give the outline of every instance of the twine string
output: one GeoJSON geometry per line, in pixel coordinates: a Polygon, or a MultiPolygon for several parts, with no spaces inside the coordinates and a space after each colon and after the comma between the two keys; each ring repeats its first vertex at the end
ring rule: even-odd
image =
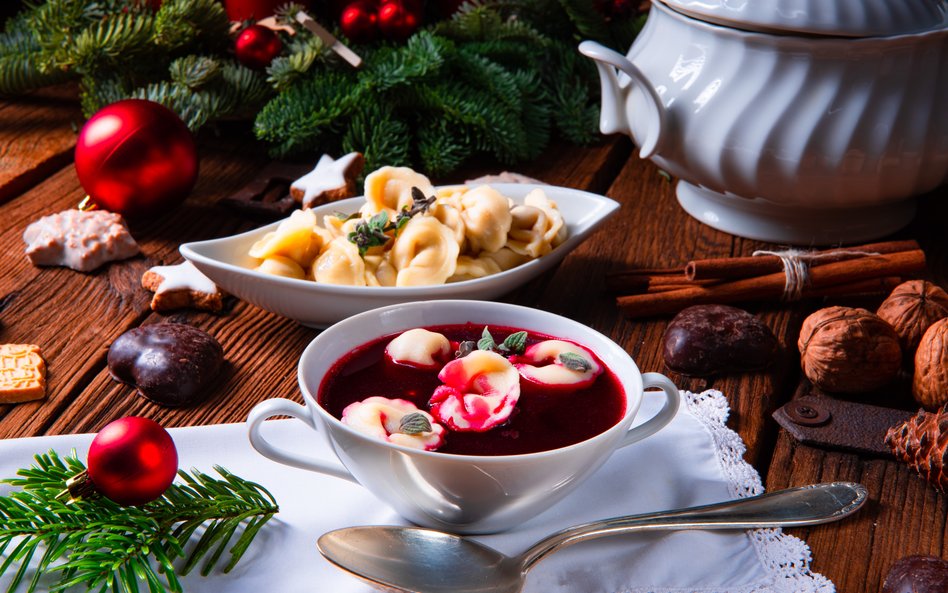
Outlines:
{"type": "Polygon", "coordinates": [[[821,259],[834,258],[841,256],[870,256],[881,255],[877,252],[872,252],[848,250],[837,250],[825,252],[812,252],[794,249],[788,249],[779,251],[759,250],[753,252],[752,256],[775,256],[781,260],[785,277],[785,285],[781,300],[788,302],[799,301],[803,296],[804,290],[810,283],[810,264],[821,259]]]}

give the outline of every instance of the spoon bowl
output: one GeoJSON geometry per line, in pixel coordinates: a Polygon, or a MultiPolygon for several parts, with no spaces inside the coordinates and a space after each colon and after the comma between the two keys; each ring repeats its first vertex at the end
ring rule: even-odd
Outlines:
{"type": "Polygon", "coordinates": [[[416,593],[517,593],[522,590],[526,573],[538,562],[552,552],[572,544],[609,535],[650,530],[706,529],[748,529],[812,525],[840,520],[857,511],[867,500],[867,492],[861,484],[837,482],[788,489],[748,498],[677,510],[621,517],[583,524],[565,529],[541,540],[519,555],[511,557],[471,539],[430,529],[392,526],[363,526],[334,530],[320,537],[316,545],[323,556],[340,568],[384,591],[416,593]]]}

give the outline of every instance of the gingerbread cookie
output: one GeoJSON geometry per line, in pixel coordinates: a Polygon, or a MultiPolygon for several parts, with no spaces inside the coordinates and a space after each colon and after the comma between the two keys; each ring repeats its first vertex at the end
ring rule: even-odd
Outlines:
{"type": "Polygon", "coordinates": [[[150,306],[153,311],[166,311],[189,307],[217,312],[222,308],[222,293],[213,281],[200,272],[189,260],[176,265],[152,267],[142,275],[142,287],[155,293],[150,306]]]}
{"type": "Polygon", "coordinates": [[[306,209],[328,202],[350,197],[356,196],[356,179],[364,167],[364,159],[362,153],[352,152],[336,160],[328,155],[323,155],[313,170],[292,183],[290,187],[290,195],[306,209]]]}
{"type": "Polygon", "coordinates": [[[0,348],[0,403],[4,404],[17,403],[45,398],[45,378],[46,370],[39,346],[28,344],[2,344],[0,348]]]}
{"type": "Polygon", "coordinates": [[[101,210],[84,211],[72,209],[44,217],[30,224],[22,236],[27,245],[26,254],[35,266],[62,266],[83,272],[89,272],[110,261],[125,259],[139,254],[139,247],[130,234],[121,215],[101,210]]]}
{"type": "Polygon", "coordinates": [[[214,337],[193,326],[176,323],[157,323],[132,329],[119,336],[109,348],[107,359],[109,372],[115,380],[134,386],[142,396],[159,404],[174,407],[189,405],[204,400],[212,390],[212,384],[223,365],[223,350],[220,344],[214,337]]]}

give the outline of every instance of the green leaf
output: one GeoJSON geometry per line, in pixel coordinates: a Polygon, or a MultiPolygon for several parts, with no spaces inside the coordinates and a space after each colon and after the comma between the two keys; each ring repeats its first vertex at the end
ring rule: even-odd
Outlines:
{"type": "Polygon", "coordinates": [[[500,348],[507,352],[510,352],[516,354],[522,354],[525,350],[528,333],[525,331],[519,331],[509,335],[500,346],[500,348]]]}
{"type": "Polygon", "coordinates": [[[492,336],[489,331],[487,326],[485,326],[481,338],[477,341],[477,346],[479,350],[483,350],[492,351],[496,348],[496,344],[492,336]]]}
{"type": "Polygon", "coordinates": [[[586,372],[592,369],[592,364],[584,357],[575,353],[569,352],[563,352],[558,357],[563,366],[570,370],[581,372],[586,372]]]}
{"type": "Polygon", "coordinates": [[[420,434],[432,431],[432,426],[427,416],[420,412],[414,412],[405,415],[401,418],[398,431],[403,434],[413,435],[420,434]]]}

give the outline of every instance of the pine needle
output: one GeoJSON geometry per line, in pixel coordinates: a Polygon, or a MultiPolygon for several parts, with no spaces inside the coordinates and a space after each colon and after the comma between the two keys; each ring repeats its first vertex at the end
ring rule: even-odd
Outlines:
{"type": "Polygon", "coordinates": [[[18,472],[18,477],[2,481],[20,489],[0,499],[0,551],[7,555],[0,567],[0,576],[14,572],[6,592],[22,591],[29,593],[41,590],[43,578],[58,577],[48,590],[54,592],[76,587],[115,593],[131,593],[146,590],[150,593],[179,592],[183,590],[178,577],[200,564],[202,574],[207,575],[227,558],[222,570],[226,573],[234,567],[264,524],[279,510],[273,496],[260,485],[240,478],[220,467],[215,468],[219,478],[195,470],[178,473],[182,481],[171,485],[160,499],[141,506],[122,506],[103,497],[81,500],[68,504],[58,498],[67,479],[85,469],[74,453],[64,458],[51,451],[35,457],[35,464],[18,472]],[[207,527],[179,570],[174,565],[175,558],[184,557],[185,544],[202,525],[207,527]],[[37,556],[39,561],[33,568],[29,564],[37,556]]]}

